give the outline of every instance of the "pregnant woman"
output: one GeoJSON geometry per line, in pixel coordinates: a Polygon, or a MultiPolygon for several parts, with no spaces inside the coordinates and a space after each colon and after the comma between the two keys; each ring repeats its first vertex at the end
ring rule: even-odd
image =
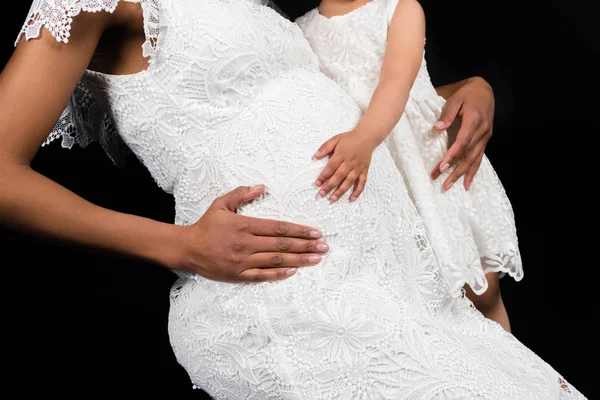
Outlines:
{"type": "Polygon", "coordinates": [[[172,289],[169,331],[174,352],[194,383],[216,399],[554,399],[583,398],[558,373],[498,325],[483,318],[467,298],[450,296],[420,219],[388,150],[380,145],[374,152],[367,189],[355,203],[342,199],[334,203],[318,197],[313,183],[327,162],[312,159],[315,149],[335,134],[353,129],[361,115],[359,108],[339,86],[319,72],[317,58],[297,27],[258,0],[35,0],[15,53],[0,77],[0,209],[3,222],[19,228],[65,240],[147,259],[175,270],[181,277],[172,289]],[[176,225],[165,224],[96,207],[30,169],[29,163],[42,143],[62,135],[64,146],[98,140],[116,162],[126,147],[144,163],[159,185],[176,199],[176,225]],[[238,264],[240,251],[252,254],[243,260],[254,267],[216,282],[217,272],[204,250],[209,247],[215,259],[223,259],[233,239],[232,264],[238,264]],[[290,278],[270,283],[235,283],[247,279],[265,280],[265,274],[273,280],[287,274],[290,278]],[[223,222],[234,224],[236,234],[225,242],[223,222]],[[256,185],[219,198],[240,185],[256,185]],[[273,265],[280,267],[272,270],[259,268],[273,265]],[[294,268],[318,263],[314,268],[294,268]]]}

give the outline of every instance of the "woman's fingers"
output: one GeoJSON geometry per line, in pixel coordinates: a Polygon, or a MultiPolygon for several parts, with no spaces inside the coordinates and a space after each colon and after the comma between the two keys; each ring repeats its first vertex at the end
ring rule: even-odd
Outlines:
{"type": "Polygon", "coordinates": [[[237,208],[250,201],[255,199],[265,192],[265,185],[260,184],[253,186],[240,186],[233,190],[218,198],[213,202],[213,206],[222,209],[226,209],[230,211],[235,212],[237,208]]]}
{"type": "Polygon", "coordinates": [[[465,115],[462,120],[456,139],[450,148],[443,157],[440,163],[440,173],[444,172],[454,165],[458,163],[462,160],[469,150],[474,136],[480,122],[479,120],[465,115]]]}
{"type": "Polygon", "coordinates": [[[279,252],[264,252],[262,253],[256,253],[249,256],[245,265],[247,269],[260,268],[294,268],[317,265],[321,261],[322,257],[321,255],[316,253],[308,254],[299,254],[279,252]]]}
{"type": "Polygon", "coordinates": [[[436,180],[441,174],[440,170],[441,166],[441,162],[437,164],[436,165],[430,172],[430,176],[432,180],[436,180]]]}
{"type": "Polygon", "coordinates": [[[322,237],[322,233],[318,230],[309,226],[296,224],[282,221],[267,219],[256,218],[243,216],[239,216],[243,231],[250,233],[257,236],[276,237],[298,238],[303,239],[319,239],[322,237]]]}
{"type": "Polygon", "coordinates": [[[463,175],[468,171],[475,165],[477,169],[480,161],[486,146],[486,142],[480,142],[470,149],[468,151],[466,155],[462,161],[456,167],[448,177],[443,184],[443,188],[447,190],[463,175]]]}
{"type": "Polygon", "coordinates": [[[471,186],[475,176],[478,171],[482,161],[484,154],[483,150],[479,155],[476,160],[469,168],[465,174],[464,182],[464,186],[466,190],[469,190],[471,186]]]}
{"type": "Polygon", "coordinates": [[[453,96],[445,102],[443,109],[439,119],[434,125],[434,129],[441,131],[446,129],[451,126],[454,121],[457,118],[464,100],[459,97],[453,96]]]}
{"type": "Polygon", "coordinates": [[[248,251],[253,254],[268,252],[304,253],[308,254],[317,253],[327,253],[330,247],[322,240],[311,240],[283,237],[273,237],[253,236],[248,241],[247,245],[242,247],[247,247],[248,251]]]}
{"type": "Polygon", "coordinates": [[[293,275],[297,272],[297,268],[266,268],[262,269],[258,268],[243,270],[238,276],[240,282],[252,282],[256,283],[263,282],[270,282],[283,280],[293,275]]]}

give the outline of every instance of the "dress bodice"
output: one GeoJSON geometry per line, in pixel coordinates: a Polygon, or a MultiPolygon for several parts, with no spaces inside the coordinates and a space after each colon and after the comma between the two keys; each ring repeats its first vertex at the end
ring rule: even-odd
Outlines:
{"type": "Polygon", "coordinates": [[[160,32],[147,70],[133,75],[113,76],[92,72],[87,73],[84,80],[88,87],[100,92],[98,97],[105,100],[120,136],[131,150],[141,159],[161,187],[172,193],[175,189],[176,183],[187,163],[198,157],[211,158],[224,148],[228,134],[221,134],[242,111],[255,104],[261,92],[269,82],[296,69],[316,70],[318,66],[312,52],[296,26],[259,1],[234,0],[188,1],[160,0],[155,3],[160,32]]]}
{"type": "MultiPolygon", "coordinates": [[[[161,188],[175,196],[175,224],[188,225],[197,221],[216,198],[241,185],[266,184],[268,195],[239,209],[240,213],[257,217],[292,221],[318,227],[342,255],[362,258],[352,233],[368,230],[374,243],[384,234],[373,227],[373,220],[388,216],[390,227],[407,224],[410,218],[394,222],[400,209],[404,209],[416,220],[420,219],[402,187],[402,178],[384,149],[377,149],[373,157],[368,188],[356,204],[316,202],[315,180],[328,160],[312,160],[313,153],[330,137],[354,128],[376,84],[380,60],[385,49],[385,32],[397,0],[374,0],[346,16],[327,19],[312,12],[314,35],[331,35],[330,40],[313,40],[309,29],[308,41],[300,28],[258,0],[121,0],[141,3],[146,36],[142,54],[149,56],[149,67],[142,72],[126,75],[111,75],[87,71],[64,114],[48,140],[62,136],[64,146],[98,140],[113,157],[122,142],[140,159],[161,188]],[[343,67],[358,69],[361,73],[343,75],[343,67]],[[321,69],[311,43],[321,57],[321,69]],[[336,67],[342,75],[334,75],[336,67]]],[[[82,11],[114,11],[119,0],[36,0],[22,34],[34,38],[43,25],[59,40],[68,42],[70,22],[82,11]]],[[[411,100],[430,92],[439,107],[424,65],[411,92],[411,100]]],[[[450,263],[441,258],[449,267],[454,296],[466,278],[461,263],[450,263]]],[[[409,100],[405,112],[419,116],[422,104],[409,100]]],[[[431,126],[428,119],[417,118],[419,126],[431,126]]]]}
{"type": "MultiPolygon", "coordinates": [[[[144,56],[149,56],[149,67],[142,72],[128,75],[109,75],[92,71],[86,72],[68,108],[47,142],[62,136],[64,147],[77,143],[85,145],[92,140],[99,140],[112,157],[118,156],[117,142],[123,142],[146,166],[160,187],[172,194],[176,189],[177,183],[186,165],[199,157],[218,157],[219,149],[223,150],[229,134],[221,134],[222,130],[235,131],[231,124],[243,112],[261,105],[259,98],[267,89],[269,83],[285,75],[294,75],[294,70],[318,71],[318,61],[296,25],[282,17],[267,5],[268,0],[121,0],[141,3],[147,40],[143,47],[144,56]]],[[[35,0],[32,6],[28,20],[19,36],[35,37],[45,25],[59,41],[68,42],[71,20],[82,11],[114,11],[119,0],[35,0]]]]}
{"type": "MultiPolygon", "coordinates": [[[[147,70],[133,75],[113,76],[88,71],[50,139],[62,136],[64,146],[96,139],[111,153],[113,138],[122,139],[150,171],[161,187],[175,195],[177,224],[194,223],[216,197],[242,184],[265,183],[269,193],[237,210],[246,215],[283,220],[319,227],[331,248],[317,268],[300,268],[292,278],[277,282],[250,284],[229,284],[189,275],[172,286],[168,336],[178,360],[193,381],[214,399],[356,399],[360,398],[413,399],[429,398],[542,399],[583,398],[575,390],[563,391],[558,374],[494,323],[484,319],[458,291],[452,300],[444,275],[462,279],[439,268],[422,221],[409,196],[402,177],[385,145],[374,150],[366,189],[355,203],[344,197],[333,203],[317,197],[314,183],[327,161],[311,159],[316,149],[331,136],[354,128],[362,113],[354,100],[338,85],[319,71],[318,60],[299,29],[260,2],[247,0],[122,0],[142,3],[146,28],[145,54],[151,58],[147,70]]],[[[119,0],[35,0],[22,33],[30,39],[45,25],[58,40],[67,41],[71,20],[81,11],[114,10],[119,0]]],[[[383,0],[374,0],[365,12],[383,0]]]]}
{"type": "MultiPolygon", "coordinates": [[[[364,110],[367,106],[370,98],[379,81],[379,76],[387,43],[388,28],[395,10],[398,0],[372,0],[364,5],[346,14],[332,17],[324,17],[316,7],[295,21],[301,27],[314,52],[318,55],[321,70],[343,87],[356,99],[364,110]]],[[[411,91],[410,98],[414,100],[436,95],[427,70],[424,57],[421,66],[411,91]]]]}

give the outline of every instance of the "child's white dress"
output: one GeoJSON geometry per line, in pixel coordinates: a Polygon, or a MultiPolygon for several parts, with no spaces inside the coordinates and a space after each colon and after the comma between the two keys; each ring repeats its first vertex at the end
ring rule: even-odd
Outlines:
{"type": "MultiPolygon", "coordinates": [[[[215,198],[241,185],[265,183],[269,193],[237,210],[247,216],[291,221],[320,228],[331,249],[318,266],[300,269],[293,277],[276,283],[232,284],[209,280],[199,275],[185,274],[172,287],[168,329],[174,353],[194,383],[216,400],[433,400],[450,399],[497,400],[560,400],[585,398],[575,389],[562,390],[560,374],[497,324],[483,317],[463,296],[451,298],[419,216],[404,186],[403,179],[385,145],[375,149],[370,171],[370,185],[356,202],[317,200],[314,182],[326,162],[312,159],[316,146],[341,131],[352,129],[360,117],[360,109],[341,87],[319,71],[318,61],[299,28],[259,0],[127,0],[141,3],[147,40],[142,49],[149,58],[149,68],[131,75],[109,75],[88,70],[48,141],[62,136],[64,147],[96,139],[113,155],[121,140],[146,167],[160,186],[175,198],[175,224],[189,226],[202,217],[215,198]]],[[[82,12],[114,11],[119,0],[35,0],[20,38],[37,38],[43,25],[59,41],[68,41],[70,24],[82,12]]]]}
{"type": "MultiPolygon", "coordinates": [[[[507,273],[518,281],[523,275],[512,207],[498,178],[489,161],[485,156],[469,192],[465,190],[461,178],[448,192],[442,189],[442,181],[452,171],[445,172],[439,180],[431,181],[429,174],[447,150],[448,134],[433,131],[433,124],[438,120],[445,100],[436,94],[424,58],[410,94],[403,116],[386,141],[426,227],[427,233],[446,279],[453,294],[457,294],[466,282],[480,295],[488,288],[484,273],[492,271],[507,273]]],[[[347,14],[329,18],[320,14],[316,8],[296,20],[319,59],[320,67],[325,74],[338,83],[357,101],[362,110],[366,110],[377,84],[386,46],[388,27],[399,0],[374,0],[347,14]]]]}

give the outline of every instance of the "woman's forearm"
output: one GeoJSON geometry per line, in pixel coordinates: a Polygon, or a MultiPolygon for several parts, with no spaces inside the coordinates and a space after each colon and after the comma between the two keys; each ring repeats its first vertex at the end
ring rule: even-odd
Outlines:
{"type": "Polygon", "coordinates": [[[484,80],[480,77],[472,77],[460,81],[440,86],[435,88],[437,94],[447,100],[449,98],[461,88],[470,81],[479,79],[484,80]]]}
{"type": "Polygon", "coordinates": [[[73,24],[68,45],[59,44],[49,31],[42,30],[39,39],[30,41],[21,41],[0,75],[0,222],[13,228],[59,240],[134,257],[168,266],[175,251],[179,251],[177,236],[182,228],[140,217],[120,213],[96,206],[78,196],[56,183],[31,169],[30,162],[58,119],[95,52],[97,45],[105,30],[112,22],[113,13],[82,13],[73,24]]]}
{"type": "Polygon", "coordinates": [[[174,225],[155,221],[141,217],[117,212],[97,206],[76,195],[67,189],[31,169],[28,165],[20,165],[1,163],[0,168],[0,218],[4,224],[16,229],[62,241],[133,257],[165,266],[174,265],[179,240],[178,235],[181,228],[174,225]]]}

